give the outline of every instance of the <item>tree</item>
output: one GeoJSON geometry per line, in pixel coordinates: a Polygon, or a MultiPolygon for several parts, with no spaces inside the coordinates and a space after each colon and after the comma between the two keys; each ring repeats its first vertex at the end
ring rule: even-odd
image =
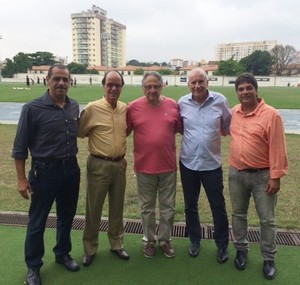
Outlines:
{"type": "Polygon", "coordinates": [[[254,75],[263,75],[268,76],[270,73],[273,61],[272,62],[272,57],[270,53],[266,51],[259,51],[257,50],[248,56],[241,59],[239,63],[244,67],[244,71],[252,73],[254,75]]]}
{"type": "Polygon", "coordinates": [[[138,68],[132,73],[135,75],[143,75],[144,73],[144,69],[142,68],[138,68]]]}
{"type": "Polygon", "coordinates": [[[282,75],[285,70],[288,66],[290,64],[295,62],[297,58],[297,52],[295,48],[293,46],[287,45],[285,47],[282,45],[276,45],[271,51],[271,55],[273,56],[274,62],[274,68],[275,74],[279,76],[282,75]]]}
{"type": "Polygon", "coordinates": [[[5,78],[12,78],[13,76],[16,72],[16,64],[10,59],[8,58],[4,61],[6,61],[6,65],[5,66],[1,71],[1,75],[5,78]]]}
{"type": "Polygon", "coordinates": [[[158,74],[159,73],[162,75],[171,75],[175,73],[171,70],[169,69],[160,69],[162,70],[158,70],[158,74]]]}
{"type": "Polygon", "coordinates": [[[86,74],[87,72],[86,67],[87,69],[87,65],[85,64],[80,64],[73,62],[72,62],[66,66],[68,67],[68,68],[70,72],[70,74],[86,74]]]}
{"type": "Polygon", "coordinates": [[[39,51],[35,53],[28,54],[33,66],[37,66],[46,65],[50,66],[54,64],[56,62],[52,53],[43,51],[39,51]]]}
{"type": "Polygon", "coordinates": [[[226,61],[221,61],[219,62],[218,71],[217,71],[213,74],[218,75],[231,76],[235,76],[243,72],[244,70],[243,66],[238,62],[239,61],[234,60],[234,56],[232,57],[226,61]]]}
{"type": "Polygon", "coordinates": [[[22,53],[24,52],[20,52],[12,58],[16,66],[16,73],[25,73],[32,68],[32,61],[28,54],[22,53]]]}
{"type": "Polygon", "coordinates": [[[127,65],[138,66],[140,66],[140,62],[137,60],[133,59],[129,61],[128,61],[127,65]]]}

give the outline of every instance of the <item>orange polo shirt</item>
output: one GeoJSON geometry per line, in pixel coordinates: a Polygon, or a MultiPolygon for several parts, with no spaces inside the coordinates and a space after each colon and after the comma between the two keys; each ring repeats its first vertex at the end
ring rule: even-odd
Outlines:
{"type": "Polygon", "coordinates": [[[246,115],[243,111],[240,104],[236,105],[232,111],[232,117],[230,129],[231,138],[230,147],[229,164],[239,170],[250,168],[270,168],[270,178],[275,179],[286,175],[287,171],[287,155],[283,123],[280,115],[278,111],[265,103],[263,99],[259,99],[259,104],[254,111],[246,115]]]}

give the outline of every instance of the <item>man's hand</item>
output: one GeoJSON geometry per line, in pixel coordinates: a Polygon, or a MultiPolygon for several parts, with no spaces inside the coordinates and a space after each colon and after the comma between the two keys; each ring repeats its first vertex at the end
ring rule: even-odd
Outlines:
{"type": "Polygon", "coordinates": [[[23,198],[28,199],[29,199],[32,192],[31,186],[27,179],[25,178],[18,181],[18,188],[20,193],[23,198]]]}
{"type": "Polygon", "coordinates": [[[276,179],[272,179],[270,178],[267,185],[265,190],[267,194],[272,195],[276,194],[280,189],[280,178],[276,179]]]}

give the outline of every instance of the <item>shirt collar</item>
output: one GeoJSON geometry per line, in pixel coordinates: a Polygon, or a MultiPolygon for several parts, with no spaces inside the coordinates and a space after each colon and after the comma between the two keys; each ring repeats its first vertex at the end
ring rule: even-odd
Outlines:
{"type": "MultiPolygon", "coordinates": [[[[53,102],[53,101],[49,93],[49,90],[47,90],[47,91],[44,95],[42,100],[43,104],[48,105],[56,105],[53,102]]],[[[66,104],[69,104],[70,102],[70,100],[68,96],[66,96],[66,104]]]]}
{"type": "MultiPolygon", "coordinates": [[[[263,99],[262,98],[258,98],[259,105],[258,103],[257,107],[254,109],[255,110],[251,112],[246,115],[247,116],[254,116],[252,115],[260,116],[260,115],[262,111],[263,105],[265,105],[265,103],[263,99]]],[[[237,110],[236,108],[236,112],[241,113],[239,114],[245,115],[243,109],[242,111],[242,106],[243,105],[239,104],[237,110]]]]}

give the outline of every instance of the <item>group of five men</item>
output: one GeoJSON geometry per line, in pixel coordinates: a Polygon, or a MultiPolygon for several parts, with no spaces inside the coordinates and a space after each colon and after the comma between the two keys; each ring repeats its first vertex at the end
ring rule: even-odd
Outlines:
{"type": "Polygon", "coordinates": [[[15,160],[20,194],[25,198],[31,200],[25,246],[25,260],[28,268],[27,284],[41,284],[40,269],[43,265],[44,245],[43,237],[47,218],[54,201],[56,201],[57,227],[56,245],[53,249],[57,263],[62,264],[70,271],[77,271],[81,268],[70,255],[71,247],[70,233],[77,206],[80,180],[80,171],[77,161],[77,137],[88,137],[87,179],[85,225],[83,235],[84,254],[82,262],[85,267],[93,263],[98,249],[99,228],[103,205],[107,195],[109,208],[108,221],[108,237],[111,251],[122,259],[129,260],[129,255],[124,247],[123,211],[126,182],[126,137],[133,132],[134,171],[136,175],[138,199],[140,204],[143,230],[143,255],[149,259],[155,256],[157,242],[166,257],[175,257],[176,253],[171,240],[174,221],[177,179],[176,133],[182,134],[179,166],[185,206],[186,227],[190,241],[189,256],[196,257],[200,252],[201,233],[198,203],[201,185],[205,191],[211,208],[214,226],[214,236],[217,249],[217,261],[224,264],[228,259],[229,226],[223,190],[223,176],[221,158],[221,135],[231,135],[229,165],[229,189],[232,208],[232,223],[236,253],[234,262],[237,269],[244,270],[247,266],[247,254],[249,247],[247,240],[247,213],[251,194],[254,199],[261,226],[261,251],[264,259],[263,270],[265,278],[274,279],[276,272],[274,261],[277,249],[275,244],[276,230],[275,214],[276,194],[280,188],[280,178],[287,173],[287,160],[284,131],[281,117],[275,109],[267,105],[258,96],[258,87],[255,77],[250,74],[241,74],[234,83],[240,104],[230,110],[227,99],[222,94],[208,90],[208,77],[205,71],[199,68],[192,70],[188,78],[190,93],[182,97],[178,102],[162,95],[163,81],[161,75],[155,72],[146,73],[142,80],[143,96],[126,105],[119,100],[124,83],[123,75],[116,71],[107,72],[102,81],[104,97],[88,104],[79,115],[79,104],[67,96],[70,80],[70,73],[64,65],[50,66],[47,77],[48,89],[43,96],[24,105],[19,122],[12,155],[15,160]],[[32,157],[28,179],[25,172],[25,164],[29,150],[32,157]],[[158,230],[156,223],[156,201],[158,201],[159,219],[158,230]]]}

